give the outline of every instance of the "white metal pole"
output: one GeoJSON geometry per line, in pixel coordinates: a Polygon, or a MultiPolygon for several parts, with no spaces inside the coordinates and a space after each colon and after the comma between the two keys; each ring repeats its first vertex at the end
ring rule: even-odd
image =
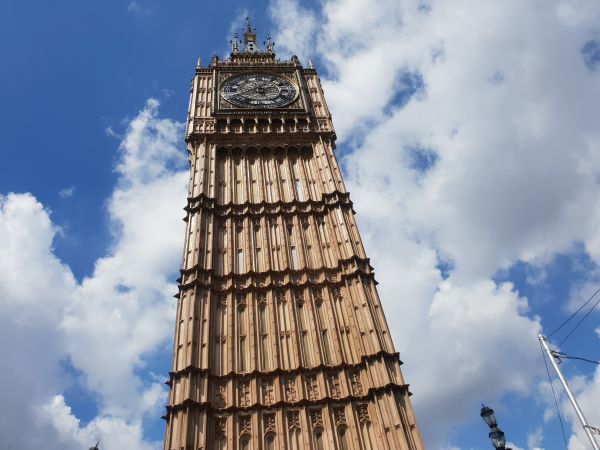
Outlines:
{"type": "Polygon", "coordinates": [[[548,356],[559,378],[576,413],[591,443],[594,450],[600,450],[589,426],[571,391],[556,362],[548,346],[546,338],[540,334],[539,339],[545,352],[548,356]]]}

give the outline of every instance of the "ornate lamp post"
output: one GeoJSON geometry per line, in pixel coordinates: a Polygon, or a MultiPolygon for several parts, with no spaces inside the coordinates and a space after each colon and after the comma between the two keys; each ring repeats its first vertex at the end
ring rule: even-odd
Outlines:
{"type": "Polygon", "coordinates": [[[491,442],[494,448],[498,450],[511,450],[513,449],[505,447],[506,443],[505,434],[502,430],[498,428],[496,418],[493,409],[490,408],[482,404],[482,408],[480,414],[485,423],[487,424],[490,429],[489,436],[491,442]]]}

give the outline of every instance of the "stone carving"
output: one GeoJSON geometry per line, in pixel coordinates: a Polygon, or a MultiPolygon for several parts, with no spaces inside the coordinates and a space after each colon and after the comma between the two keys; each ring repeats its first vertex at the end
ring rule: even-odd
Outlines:
{"type": "Polygon", "coordinates": [[[313,429],[318,428],[323,428],[323,420],[322,413],[321,409],[311,409],[310,412],[311,425],[313,429]]]}
{"type": "Polygon", "coordinates": [[[347,426],[346,420],[345,411],[344,407],[337,407],[339,408],[334,408],[334,417],[335,425],[336,427],[343,426],[347,426]]]}
{"type": "Polygon", "coordinates": [[[249,415],[242,415],[244,416],[240,416],[239,429],[240,435],[249,434],[251,434],[251,416],[249,415]]]}
{"type": "Polygon", "coordinates": [[[224,417],[218,417],[216,418],[215,419],[215,435],[218,437],[226,437],[227,419],[224,417]]]}
{"type": "Polygon", "coordinates": [[[323,295],[322,289],[317,287],[312,289],[312,294],[315,301],[315,302],[319,303],[323,301],[324,300],[323,295]]]}
{"type": "Polygon", "coordinates": [[[239,309],[242,309],[246,307],[247,305],[247,301],[246,294],[244,293],[241,293],[237,294],[237,305],[239,309]]]}
{"type": "Polygon", "coordinates": [[[248,381],[241,381],[239,387],[239,402],[240,406],[245,407],[249,406],[250,404],[250,382],[248,381]]]}
{"type": "Polygon", "coordinates": [[[217,307],[220,308],[226,308],[227,304],[227,295],[225,294],[219,294],[217,300],[217,307]]]}
{"type": "Polygon", "coordinates": [[[267,301],[267,296],[265,291],[259,291],[257,294],[257,303],[266,303],[267,301]]]}
{"type": "Polygon", "coordinates": [[[294,298],[297,303],[303,303],[304,301],[304,293],[303,289],[299,288],[294,290],[294,298]]]}
{"type": "Polygon", "coordinates": [[[334,286],[331,290],[332,292],[332,296],[335,300],[339,301],[342,300],[342,297],[340,288],[338,286],[334,286]]]}
{"type": "Polygon", "coordinates": [[[349,376],[350,380],[352,395],[359,396],[363,394],[362,385],[360,378],[360,373],[359,369],[354,371],[350,372],[349,376]]]}
{"type": "Polygon", "coordinates": [[[285,380],[285,391],[286,401],[290,402],[294,402],[297,400],[296,383],[295,379],[292,377],[290,377],[285,380]]]}
{"type": "Polygon", "coordinates": [[[218,408],[224,408],[226,405],[226,384],[225,383],[221,383],[216,386],[215,402],[215,406],[218,408]]]}
{"type": "Polygon", "coordinates": [[[364,403],[366,404],[358,404],[357,407],[357,413],[359,421],[361,424],[365,423],[369,423],[371,422],[368,408],[368,404],[364,403]]]}
{"type": "Polygon", "coordinates": [[[272,405],[275,401],[274,386],[274,382],[272,378],[263,379],[261,384],[263,397],[263,401],[265,405],[272,405]]]}
{"type": "Polygon", "coordinates": [[[285,293],[285,291],[281,290],[280,290],[276,292],[276,298],[278,303],[285,303],[287,300],[285,293]]]}
{"type": "Polygon", "coordinates": [[[332,373],[327,376],[328,385],[330,394],[332,398],[336,399],[340,398],[341,394],[340,384],[339,379],[339,375],[336,373],[332,373]]]}
{"type": "Polygon", "coordinates": [[[307,375],[306,383],[308,395],[309,400],[317,400],[319,397],[319,389],[317,379],[318,378],[314,375],[309,375],[308,377],[307,375]]]}
{"type": "Polygon", "coordinates": [[[291,430],[301,430],[300,418],[299,411],[288,411],[287,415],[288,419],[288,428],[291,430]]]}
{"type": "Polygon", "coordinates": [[[263,415],[264,431],[265,434],[270,433],[274,433],[276,432],[276,428],[275,413],[266,413],[263,415]]]}

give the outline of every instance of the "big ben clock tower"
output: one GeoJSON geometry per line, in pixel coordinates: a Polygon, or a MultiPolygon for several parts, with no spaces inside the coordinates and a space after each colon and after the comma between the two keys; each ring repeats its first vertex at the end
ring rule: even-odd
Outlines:
{"type": "Polygon", "coordinates": [[[400,365],[377,293],[373,270],[365,253],[334,151],[336,136],[317,73],[312,66],[304,69],[295,55],[288,61],[276,60],[270,37],[262,50],[248,19],[242,43],[234,35],[230,57],[222,62],[214,56],[207,69],[198,65],[192,84],[186,135],[190,172],[185,242],[179,289],[169,398],[166,416],[165,450],[416,450],[423,448],[400,365]]]}

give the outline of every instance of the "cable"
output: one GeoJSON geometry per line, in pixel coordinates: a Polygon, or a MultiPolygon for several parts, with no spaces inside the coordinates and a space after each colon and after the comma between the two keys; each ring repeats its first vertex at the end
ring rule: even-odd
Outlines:
{"type": "Polygon", "coordinates": [[[549,339],[567,323],[579,312],[590,302],[591,302],[596,295],[600,292],[600,287],[585,303],[559,326],[550,333],[547,337],[549,339]]]}
{"type": "Polygon", "coordinates": [[[540,347],[545,365],[549,381],[553,395],[555,404],[557,411],[560,423],[564,441],[565,445],[565,449],[568,449],[568,445],[563,423],[558,404],[552,381],[545,354],[541,342],[540,343],[540,347]]]}
{"type": "Polygon", "coordinates": [[[560,361],[561,357],[563,359],[570,359],[579,360],[595,364],[600,365],[600,361],[598,361],[587,359],[582,357],[570,356],[559,352],[553,351],[552,354],[558,358],[560,361]]]}
{"type": "Polygon", "coordinates": [[[560,347],[573,333],[581,324],[600,303],[600,298],[588,311],[572,330],[568,333],[566,337],[559,343],[557,347],[560,347]]]}

